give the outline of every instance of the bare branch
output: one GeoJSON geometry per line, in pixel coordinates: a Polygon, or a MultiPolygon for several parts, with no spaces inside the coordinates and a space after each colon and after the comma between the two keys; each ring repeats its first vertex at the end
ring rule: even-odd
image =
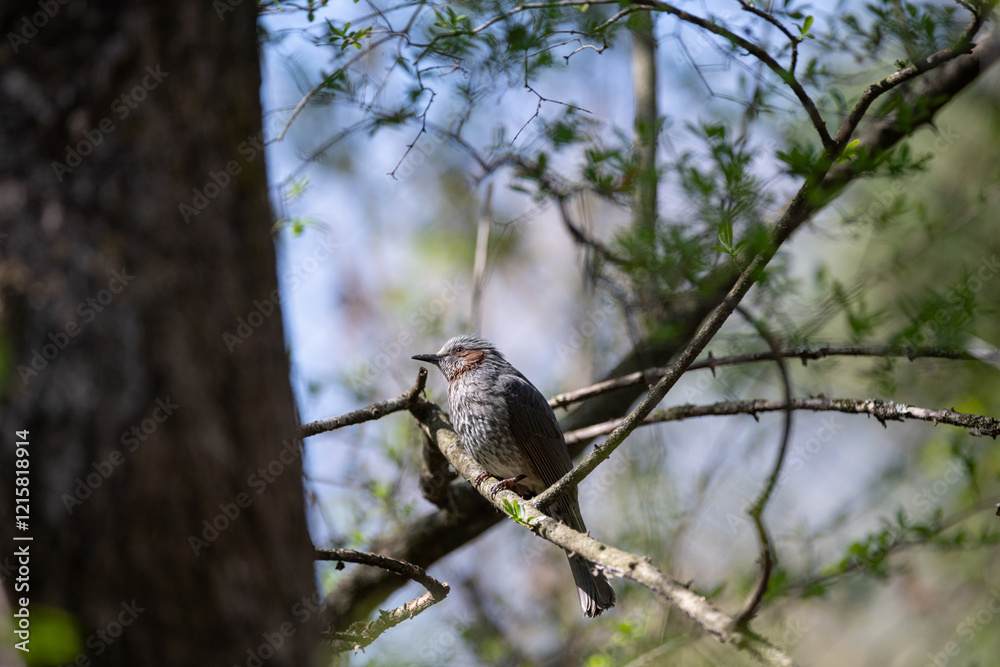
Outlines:
{"type": "Polygon", "coordinates": [[[579,226],[575,224],[570,216],[568,207],[565,198],[556,195],[556,200],[564,225],[574,241],[579,245],[592,250],[604,259],[613,263],[622,264],[623,260],[618,257],[603,244],[595,239],[590,238],[579,226]]]}
{"type": "MultiPolygon", "coordinates": [[[[644,425],[706,416],[749,415],[756,417],[757,413],[789,410],[834,411],[849,414],[864,414],[875,417],[885,428],[888,421],[904,421],[909,419],[939,423],[966,428],[972,436],[996,438],[1000,433],[1000,419],[948,410],[934,410],[877,399],[864,399],[815,397],[794,399],[790,401],[762,399],[720,402],[708,405],[682,405],[656,411],[643,421],[644,425]]],[[[568,444],[588,439],[613,431],[624,420],[613,420],[564,434],[568,444]]]]}
{"type": "Polygon", "coordinates": [[[797,46],[804,39],[792,33],[776,18],[770,12],[756,8],[751,0],[739,0],[742,9],[759,17],[773,25],[788,38],[791,48],[791,57],[789,71],[794,74],[797,64],[797,59],[798,55],[797,46]]]}
{"type": "Polygon", "coordinates": [[[422,88],[422,90],[430,90],[431,96],[421,115],[416,117],[421,119],[421,127],[411,143],[407,145],[407,148],[391,172],[386,173],[394,179],[396,172],[403,163],[408,155],[412,151],[420,137],[427,132],[427,114],[436,96],[435,90],[428,88],[422,88]]]}
{"type": "Polygon", "coordinates": [[[324,432],[338,429],[343,427],[377,419],[393,412],[408,409],[416,397],[423,391],[427,377],[426,368],[420,368],[415,384],[404,393],[397,397],[373,404],[361,409],[340,416],[317,421],[304,425],[300,429],[300,437],[305,438],[324,432]]]}
{"type": "Polygon", "coordinates": [[[757,537],[760,559],[760,571],[754,586],[740,613],[736,617],[736,627],[744,627],[756,614],[764,598],[776,560],[776,555],[773,544],[763,519],[763,512],[776,486],[788,448],[794,412],[791,407],[792,393],[790,378],[785,360],[782,356],[780,343],[761,321],[753,317],[741,306],[738,311],[755,327],[771,348],[781,375],[785,401],[788,406],[785,411],[785,418],[778,453],[771,473],[764,487],[747,512],[753,520],[757,537]]]}
{"type": "Polygon", "coordinates": [[[534,112],[518,131],[510,142],[512,146],[526,127],[539,115],[543,102],[548,102],[565,106],[569,108],[591,114],[589,110],[564,102],[544,97],[531,86],[528,81],[528,59],[544,52],[558,47],[563,45],[568,42],[552,45],[533,53],[525,55],[523,60],[524,64],[524,79],[523,86],[537,97],[538,101],[534,112]]]}
{"type": "Polygon", "coordinates": [[[412,618],[431,606],[444,599],[450,590],[448,584],[429,576],[423,568],[404,561],[373,553],[361,552],[349,549],[317,549],[315,550],[316,560],[358,563],[375,567],[404,576],[424,586],[429,592],[389,612],[380,612],[379,618],[368,623],[354,623],[346,632],[333,632],[330,636],[335,641],[334,648],[339,651],[361,649],[375,641],[382,633],[404,621],[412,618]]]}

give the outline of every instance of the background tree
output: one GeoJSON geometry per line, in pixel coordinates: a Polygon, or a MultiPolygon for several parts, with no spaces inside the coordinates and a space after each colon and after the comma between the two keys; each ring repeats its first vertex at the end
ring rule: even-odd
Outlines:
{"type": "Polygon", "coordinates": [[[30,652],[12,652],[33,664],[185,665],[206,664],[307,664],[317,645],[315,588],[304,515],[297,427],[282,336],[263,153],[255,6],[247,3],[221,11],[204,2],[87,4],[5,4],[0,16],[4,38],[0,53],[0,287],[0,363],[2,374],[2,547],[4,593],[16,612],[23,596],[30,600],[30,652]],[[16,458],[29,462],[30,515],[14,514],[16,458]],[[30,552],[29,589],[15,587],[23,561],[13,553],[26,545],[30,552]]]}

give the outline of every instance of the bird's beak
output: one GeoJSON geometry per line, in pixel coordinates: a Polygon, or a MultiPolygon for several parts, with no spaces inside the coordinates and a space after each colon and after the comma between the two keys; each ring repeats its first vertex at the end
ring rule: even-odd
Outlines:
{"type": "Polygon", "coordinates": [[[440,355],[434,354],[419,354],[411,357],[412,359],[426,362],[431,363],[438,366],[442,358],[440,355]]]}

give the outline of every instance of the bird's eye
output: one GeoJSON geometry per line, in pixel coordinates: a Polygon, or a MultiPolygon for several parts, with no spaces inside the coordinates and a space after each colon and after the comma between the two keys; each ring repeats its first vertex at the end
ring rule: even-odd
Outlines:
{"type": "Polygon", "coordinates": [[[456,354],[457,353],[461,353],[465,351],[465,348],[461,346],[460,346],[455,349],[456,354]]]}

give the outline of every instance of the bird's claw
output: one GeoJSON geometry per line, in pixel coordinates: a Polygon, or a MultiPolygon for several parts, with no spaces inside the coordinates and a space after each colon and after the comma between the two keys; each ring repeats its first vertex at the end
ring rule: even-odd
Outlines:
{"type": "Polygon", "coordinates": [[[491,498],[495,498],[496,495],[502,488],[511,489],[519,482],[528,476],[525,474],[521,474],[515,477],[502,480],[495,485],[493,487],[491,491],[491,498]]]}

